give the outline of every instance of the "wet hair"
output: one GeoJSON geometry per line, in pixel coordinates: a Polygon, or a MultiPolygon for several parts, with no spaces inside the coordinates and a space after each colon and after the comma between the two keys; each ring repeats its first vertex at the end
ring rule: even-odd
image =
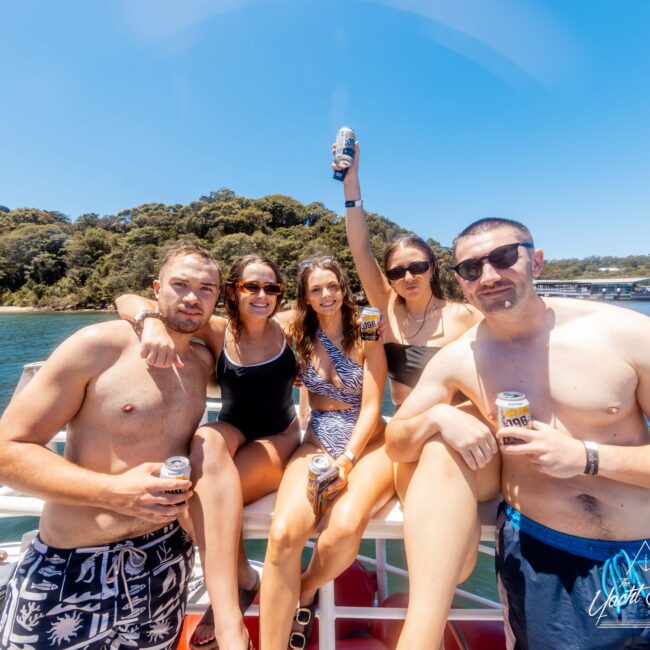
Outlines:
{"type": "MultiPolygon", "coordinates": [[[[440,279],[438,260],[431,246],[424,240],[420,237],[414,234],[408,234],[406,235],[400,235],[394,238],[386,245],[383,258],[383,265],[384,273],[388,272],[388,264],[391,256],[398,248],[413,247],[421,250],[432,264],[431,269],[431,278],[430,283],[432,292],[435,297],[442,300],[445,298],[440,279]]],[[[397,295],[398,302],[404,302],[404,297],[397,295]]]]}
{"type": "Polygon", "coordinates": [[[503,227],[510,227],[519,233],[524,241],[528,241],[533,242],[533,237],[530,231],[525,225],[518,221],[512,219],[496,217],[486,217],[473,222],[457,235],[452,244],[452,257],[455,262],[456,258],[455,256],[457,244],[459,240],[464,237],[473,236],[493,231],[503,227]]]}
{"type": "Polygon", "coordinates": [[[213,257],[210,252],[191,241],[187,240],[180,240],[175,244],[167,249],[160,263],[158,274],[159,279],[162,276],[165,269],[175,258],[186,256],[195,256],[200,258],[206,262],[214,265],[220,274],[220,268],[218,263],[213,257]]]}
{"type": "MultiPolygon", "coordinates": [[[[284,286],[284,282],[279,269],[275,263],[265,256],[256,254],[248,254],[235,259],[230,268],[225,283],[225,297],[224,299],[228,326],[236,342],[239,340],[241,334],[239,308],[238,291],[236,287],[236,283],[242,280],[245,269],[251,264],[259,263],[269,267],[273,272],[275,276],[275,281],[284,286]]],[[[279,310],[283,298],[283,294],[277,296],[275,307],[269,317],[270,318],[279,310]]]]}
{"type": "Polygon", "coordinates": [[[297,280],[295,317],[291,325],[291,337],[296,350],[298,361],[301,367],[305,368],[313,355],[315,342],[317,338],[318,318],[316,313],[307,301],[307,293],[309,289],[309,279],[314,269],[319,268],[330,271],[334,274],[340,286],[343,298],[341,309],[343,325],[343,348],[346,354],[350,353],[359,338],[359,327],[356,322],[358,317],[353,296],[346,273],[336,260],[331,259],[325,262],[316,261],[307,267],[299,268],[297,280]]]}

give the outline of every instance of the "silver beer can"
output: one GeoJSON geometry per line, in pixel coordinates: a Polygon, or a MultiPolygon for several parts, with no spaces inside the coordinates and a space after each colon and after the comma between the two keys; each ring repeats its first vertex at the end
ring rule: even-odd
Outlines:
{"type": "Polygon", "coordinates": [[[338,132],[336,137],[334,157],[334,163],[341,168],[334,171],[333,177],[337,180],[343,180],[347,172],[347,168],[351,165],[354,159],[354,146],[356,139],[354,131],[348,127],[343,126],[338,132]]]}
{"type": "Polygon", "coordinates": [[[329,500],[325,493],[328,486],[337,478],[339,474],[337,466],[333,465],[327,456],[323,454],[315,454],[308,463],[308,470],[307,495],[312,506],[313,511],[317,518],[320,518],[329,504],[329,500]]]}
{"type": "MultiPolygon", "coordinates": [[[[530,411],[530,404],[523,392],[515,391],[504,391],[497,394],[497,398],[495,403],[497,408],[499,428],[514,426],[528,428],[532,428],[532,417],[530,411]]],[[[519,438],[513,437],[504,437],[502,441],[504,445],[513,444],[522,444],[524,441],[519,438]]]]}
{"type": "MultiPolygon", "coordinates": [[[[173,456],[165,460],[164,464],[160,471],[160,478],[171,478],[179,480],[190,480],[190,463],[189,458],[182,456],[173,456]]],[[[170,490],[169,493],[181,493],[185,490],[170,490]]]]}

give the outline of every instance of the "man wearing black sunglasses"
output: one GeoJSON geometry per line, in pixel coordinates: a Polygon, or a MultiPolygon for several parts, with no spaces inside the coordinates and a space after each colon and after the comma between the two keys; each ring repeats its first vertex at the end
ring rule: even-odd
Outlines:
{"type": "Polygon", "coordinates": [[[439,647],[446,616],[456,582],[466,574],[475,556],[478,528],[475,497],[486,477],[483,471],[499,444],[502,458],[501,487],[504,498],[498,514],[496,564],[509,649],[650,647],[650,574],[641,561],[650,551],[650,438],[644,416],[650,413],[650,318],[629,310],[588,301],[538,298],[532,281],[542,270],[543,252],[534,247],[530,231],[520,223],[503,219],[483,219],[466,228],[454,242],[453,269],[468,301],[482,312],[485,319],[435,356],[387,429],[387,452],[398,462],[416,463],[405,498],[405,530],[411,580],[409,610],[398,648],[439,647]],[[498,392],[516,390],[527,394],[533,419],[532,428],[499,429],[495,401],[498,392]],[[490,427],[449,405],[459,391],[472,401],[490,427]],[[521,444],[503,444],[509,435],[521,439],[521,444]]]}

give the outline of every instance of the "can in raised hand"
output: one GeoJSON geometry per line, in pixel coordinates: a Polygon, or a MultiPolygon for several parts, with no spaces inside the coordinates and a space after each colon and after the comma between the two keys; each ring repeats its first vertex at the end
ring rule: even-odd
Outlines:
{"type": "Polygon", "coordinates": [[[381,311],[375,307],[367,306],[362,309],[361,316],[360,336],[363,341],[379,341],[379,324],[381,316],[381,311]]]}
{"type": "Polygon", "coordinates": [[[347,168],[352,165],[354,158],[354,147],[356,139],[354,131],[348,127],[344,126],[338,132],[336,138],[334,156],[334,164],[341,169],[334,169],[333,178],[340,181],[344,179],[347,172],[347,168]]]}

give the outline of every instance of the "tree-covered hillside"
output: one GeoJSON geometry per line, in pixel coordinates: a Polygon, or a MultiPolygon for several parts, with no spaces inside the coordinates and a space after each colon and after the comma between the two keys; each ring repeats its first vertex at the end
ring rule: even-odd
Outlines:
{"type": "MultiPolygon", "coordinates": [[[[149,292],[158,262],[167,246],[180,238],[195,240],[213,253],[225,270],[234,257],[250,252],[260,252],[275,259],[285,276],[289,299],[293,298],[298,261],[319,252],[334,254],[347,270],[355,293],[361,290],[346,240],[344,220],[320,203],[303,204],[288,196],[270,195],[255,200],[242,197],[227,189],[221,189],[187,205],[151,203],[125,210],[114,216],[83,215],[73,222],[64,214],[32,208],[9,209],[0,205],[0,305],[48,307],[55,309],[104,308],[110,306],[114,298],[124,292],[149,292]]],[[[597,257],[546,262],[542,278],[650,276],[650,256],[631,256],[626,258],[597,257]],[[598,271],[603,268],[619,270],[598,271]]],[[[373,252],[380,260],[385,242],[404,230],[384,216],[369,214],[373,252]]],[[[430,240],[439,257],[445,289],[450,296],[460,297],[459,289],[449,269],[451,251],[430,240]]]]}
{"type": "MultiPolygon", "coordinates": [[[[212,252],[225,270],[234,257],[250,252],[261,252],[275,259],[285,276],[289,298],[293,298],[298,261],[318,252],[332,253],[347,269],[355,293],[361,289],[346,240],[344,220],[318,202],[305,205],[288,196],[272,195],[257,199],[248,199],[223,188],[187,205],[147,204],[125,210],[114,216],[83,215],[73,222],[61,213],[28,208],[10,210],[0,206],[0,305],[49,307],[54,309],[103,308],[111,305],[114,298],[124,292],[149,292],[158,262],[167,246],[180,238],[194,240],[212,252]]],[[[379,215],[368,215],[374,253],[380,258],[385,242],[403,230],[396,224],[379,215]]],[[[449,264],[449,252],[431,241],[440,255],[443,268],[449,264]]],[[[451,293],[457,295],[457,289],[450,273],[445,271],[445,279],[451,293]]]]}
{"type": "Polygon", "coordinates": [[[582,259],[565,259],[545,262],[542,278],[551,279],[596,278],[604,277],[608,278],[625,277],[650,277],[650,255],[636,255],[627,257],[593,256],[582,259]]]}

